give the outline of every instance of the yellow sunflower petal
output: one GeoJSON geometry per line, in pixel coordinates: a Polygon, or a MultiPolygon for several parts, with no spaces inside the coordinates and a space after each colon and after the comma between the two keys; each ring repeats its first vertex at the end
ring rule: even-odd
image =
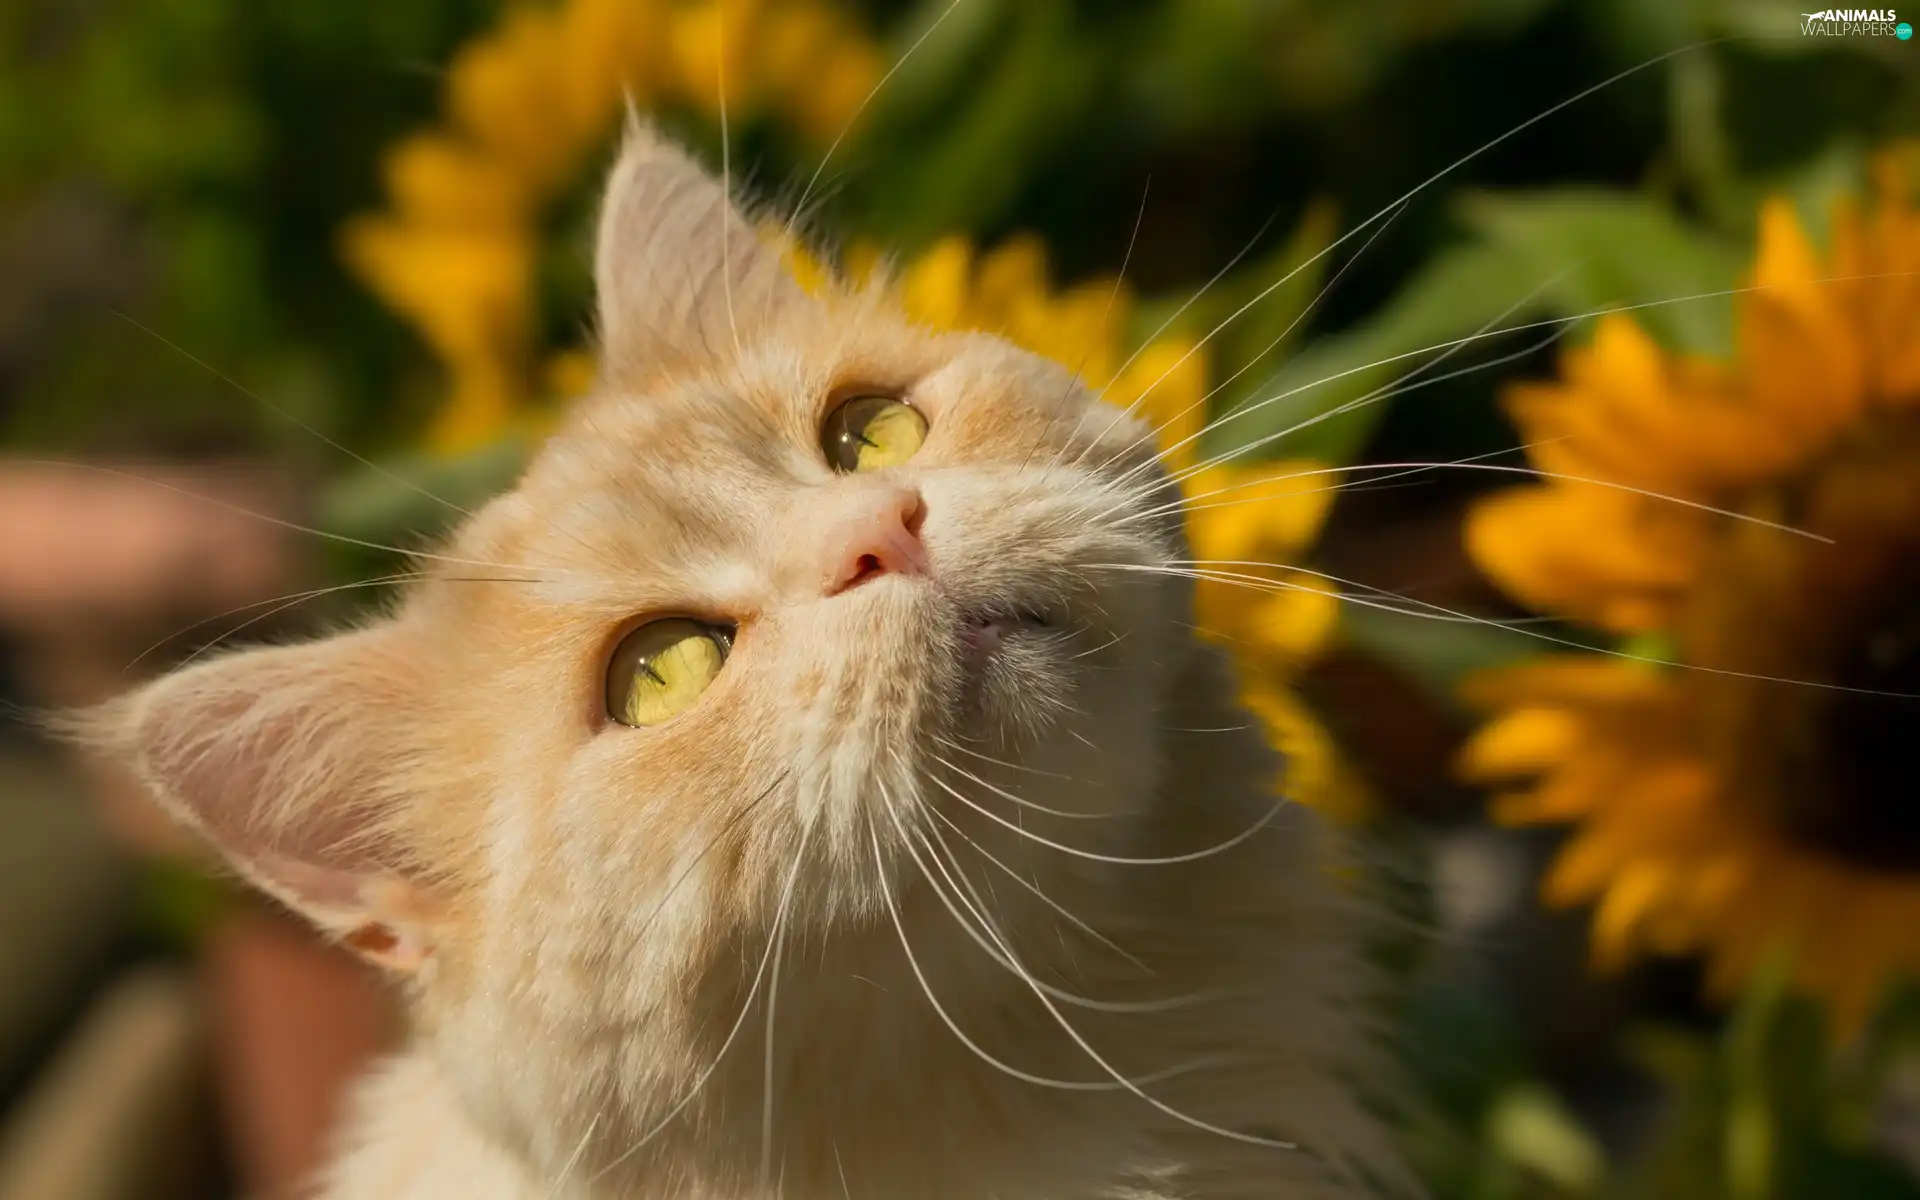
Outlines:
{"type": "Polygon", "coordinates": [[[1205,410],[1207,358],[1192,342],[1177,338],[1164,338],[1145,348],[1106,389],[1107,399],[1123,408],[1131,407],[1155,429],[1157,442],[1170,465],[1178,469],[1199,461],[1197,437],[1206,420],[1205,410]]]}
{"type": "Polygon", "coordinates": [[[1514,708],[1481,728],[1467,742],[1459,757],[1459,770],[1467,780],[1484,782],[1538,773],[1561,762],[1579,747],[1584,728],[1578,719],[1564,710],[1545,707],[1514,708]]]}
{"type": "Polygon", "coordinates": [[[911,317],[937,328],[972,328],[973,315],[969,297],[973,263],[972,248],[965,238],[951,237],[940,240],[907,268],[901,283],[901,302],[911,317]]]}
{"type": "Polygon", "coordinates": [[[1676,871],[1670,864],[1658,861],[1639,861],[1623,869],[1607,888],[1595,914],[1593,928],[1593,948],[1596,965],[1602,972],[1617,972],[1629,964],[1639,948],[1644,924],[1669,898],[1676,871]]]}
{"type": "Polygon", "coordinates": [[[1341,598],[1324,580],[1291,572],[1280,572],[1267,587],[1217,580],[1202,580],[1196,588],[1196,613],[1201,630],[1220,636],[1233,650],[1251,661],[1276,670],[1290,670],[1318,655],[1328,645],[1339,618],[1341,598]]]}
{"type": "Polygon", "coordinates": [[[1189,536],[1197,561],[1229,571],[1248,571],[1250,564],[1283,564],[1299,556],[1316,538],[1333,500],[1336,476],[1319,464],[1301,461],[1213,468],[1192,477],[1189,536]]]}
{"type": "Polygon", "coordinates": [[[1272,743],[1285,757],[1281,787],[1284,794],[1348,824],[1364,819],[1373,807],[1370,794],[1345,766],[1324,726],[1282,685],[1265,676],[1251,676],[1242,697],[1262,723],[1272,743]]]}
{"type": "Polygon", "coordinates": [[[468,226],[512,226],[526,220],[535,199],[518,173],[476,148],[442,135],[428,134],[404,139],[389,152],[385,164],[386,184],[398,207],[413,220],[468,226]]]}
{"type": "Polygon", "coordinates": [[[1464,529],[1468,552],[1481,569],[1505,591],[1540,611],[1559,612],[1625,633],[1645,632],[1668,624],[1684,590],[1697,578],[1699,554],[1707,533],[1704,515],[1695,510],[1667,507],[1628,493],[1593,486],[1565,485],[1520,488],[1498,493],[1473,507],[1464,529]]]}
{"type": "Polygon", "coordinates": [[[1799,432],[1811,446],[1823,445],[1841,425],[1858,417],[1865,405],[1864,363],[1852,329],[1834,302],[1834,295],[1789,203],[1775,199],[1762,208],[1760,248],[1755,275],[1757,291],[1746,297],[1741,309],[1741,346],[1748,370],[1747,385],[1755,403],[1785,428],[1799,432]]]}
{"type": "Polygon", "coordinates": [[[818,142],[828,142],[850,128],[880,84],[887,66],[880,50],[865,38],[844,34],[825,48],[809,76],[794,79],[782,91],[800,129],[818,142]]]}

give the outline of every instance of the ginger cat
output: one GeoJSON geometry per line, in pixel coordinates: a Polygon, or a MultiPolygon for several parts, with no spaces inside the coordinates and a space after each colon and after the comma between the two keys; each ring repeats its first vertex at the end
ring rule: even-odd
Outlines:
{"type": "Polygon", "coordinates": [[[1364,1045],[1355,904],[1332,879],[1341,848],[1313,814],[1275,794],[1281,766],[1237,701],[1230,667],[1192,634],[1190,583],[1163,568],[1187,554],[1149,427],[1082,388],[1068,370],[987,335],[930,332],[907,322],[881,286],[804,291],[713,178],[655,133],[630,129],[603,206],[596,265],[604,378],[513,488],[467,520],[383,620],[308,644],[245,650],[188,667],[89,716],[89,737],[134,764],[154,792],[252,882],[395,975],[413,1020],[409,1047],[365,1081],[322,1194],[330,1200],[830,1200],[1286,1200],[1358,1196],[1403,1174],[1352,1082],[1372,1075],[1364,1045]]]}

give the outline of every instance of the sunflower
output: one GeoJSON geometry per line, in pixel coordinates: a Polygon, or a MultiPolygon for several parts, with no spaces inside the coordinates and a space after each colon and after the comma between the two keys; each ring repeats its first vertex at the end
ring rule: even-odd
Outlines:
{"type": "Polygon", "coordinates": [[[1920,215],[1911,204],[1910,177],[1884,159],[1870,209],[1842,206],[1824,263],[1784,201],[1762,208],[1753,288],[1738,300],[1738,353],[1731,362],[1672,357],[1623,315],[1602,321],[1590,346],[1567,353],[1558,382],[1520,387],[1509,405],[1547,482],[1496,495],[1470,513],[1466,540],[1485,573],[1521,602],[1619,636],[1628,654],[1551,656],[1470,680],[1470,697],[1497,714],[1464,749],[1465,774],[1501,788],[1493,813],[1504,822],[1577,825],[1543,885],[1553,905],[1594,904],[1594,958],[1611,968],[1646,952],[1704,955],[1710,989],[1723,997],[1780,954],[1798,988],[1825,1001],[1842,1031],[1858,1031],[1889,984],[1920,967],[1920,762],[1906,743],[1920,724],[1920,438],[1920,215]]]}
{"type": "Polygon", "coordinates": [[[397,143],[384,163],[388,210],[349,222],[341,248],[350,268],[417,331],[448,373],[448,393],[428,440],[443,452],[470,449],[538,411],[530,402],[574,395],[592,381],[591,363],[577,352],[538,346],[536,286],[544,212],[579,181],[588,157],[611,137],[624,103],[686,106],[717,115],[722,102],[736,119],[767,109],[815,141],[826,142],[846,128],[881,75],[882,52],[841,10],[821,0],[566,0],[557,6],[512,8],[498,28],[461,48],[447,71],[444,124],[397,143]]]}

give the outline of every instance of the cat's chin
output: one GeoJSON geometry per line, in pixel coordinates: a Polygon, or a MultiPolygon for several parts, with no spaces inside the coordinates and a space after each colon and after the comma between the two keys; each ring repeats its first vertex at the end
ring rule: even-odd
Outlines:
{"type": "Polygon", "coordinates": [[[1037,605],[963,609],[955,618],[953,645],[961,682],[961,717],[969,733],[1018,744],[1042,733],[1061,713],[1070,686],[1068,675],[1074,652],[1069,647],[1084,630],[1063,610],[1037,605]]]}

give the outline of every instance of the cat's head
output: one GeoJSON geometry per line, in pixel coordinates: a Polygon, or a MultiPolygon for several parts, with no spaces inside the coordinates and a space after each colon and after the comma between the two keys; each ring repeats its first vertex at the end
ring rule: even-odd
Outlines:
{"type": "Polygon", "coordinates": [[[1182,554],[1170,482],[1154,461],[1152,429],[1083,388],[1072,371],[989,336],[932,331],[912,324],[880,288],[805,290],[708,173],[649,133],[633,131],[609,184],[596,259],[604,378],[513,488],[468,520],[385,618],[321,641],[227,654],[164,678],[110,708],[99,726],[160,798],[254,882],[383,966],[411,977],[428,1022],[458,1022],[464,1004],[522,1005],[547,1027],[625,1028],[653,1041],[705,999],[736,1004],[780,916],[817,944],[843,926],[894,936],[889,910],[925,914],[922,867],[937,842],[969,837],[1031,879],[1103,869],[1097,855],[1056,852],[1023,831],[1095,849],[1157,786],[1170,687],[1193,650],[1187,588],[1163,568],[1182,554]]]}

